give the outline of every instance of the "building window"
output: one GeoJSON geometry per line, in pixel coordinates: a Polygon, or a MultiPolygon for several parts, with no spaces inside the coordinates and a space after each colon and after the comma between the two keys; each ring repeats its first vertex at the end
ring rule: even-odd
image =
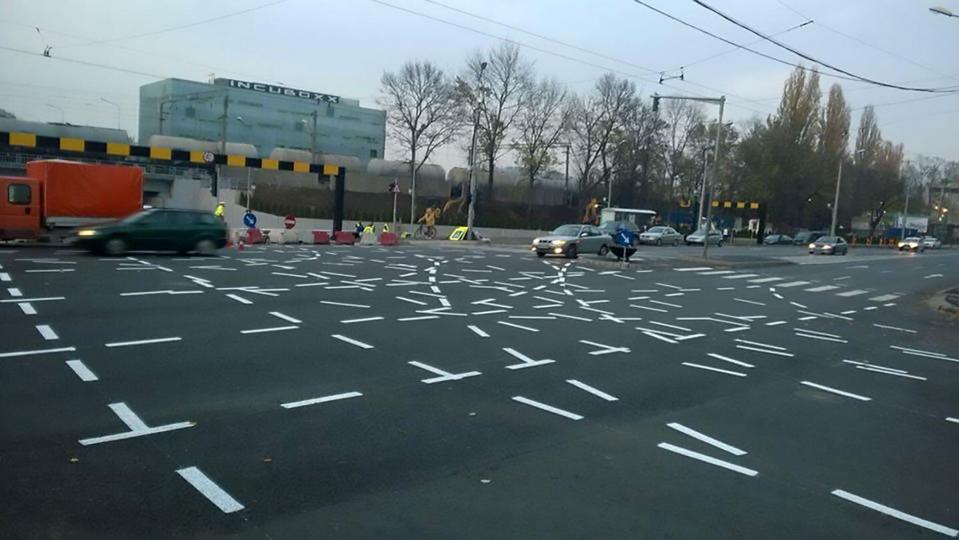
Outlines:
{"type": "Polygon", "coordinates": [[[370,158],[377,158],[378,156],[378,151],[375,149],[371,149],[370,152],[370,158]]]}
{"type": "Polygon", "coordinates": [[[29,185],[25,184],[10,184],[8,187],[8,200],[9,204],[26,205],[31,202],[31,189],[29,185]]]}

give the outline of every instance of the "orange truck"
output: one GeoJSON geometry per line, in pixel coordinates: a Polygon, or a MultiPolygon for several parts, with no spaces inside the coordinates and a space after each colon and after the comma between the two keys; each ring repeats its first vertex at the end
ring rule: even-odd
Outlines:
{"type": "Polygon", "coordinates": [[[0,240],[25,239],[38,239],[55,235],[56,228],[69,228],[117,220],[142,209],[143,193],[143,169],[135,166],[85,163],[61,160],[39,160],[26,163],[26,177],[0,176],[0,240]]]}

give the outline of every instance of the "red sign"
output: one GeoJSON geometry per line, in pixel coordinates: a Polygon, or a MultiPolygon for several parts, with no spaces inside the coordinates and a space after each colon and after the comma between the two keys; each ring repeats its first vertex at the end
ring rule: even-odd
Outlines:
{"type": "Polygon", "coordinates": [[[284,224],[287,229],[291,229],[295,226],[296,222],[296,218],[292,215],[287,215],[284,220],[284,224]]]}

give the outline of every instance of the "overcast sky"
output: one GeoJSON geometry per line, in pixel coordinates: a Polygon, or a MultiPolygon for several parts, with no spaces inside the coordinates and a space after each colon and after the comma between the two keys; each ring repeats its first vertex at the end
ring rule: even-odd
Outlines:
{"type": "MultiPolygon", "coordinates": [[[[459,73],[469,52],[497,45],[502,38],[519,42],[540,75],[553,76],[577,92],[586,92],[599,75],[611,70],[634,78],[642,94],[661,93],[728,96],[727,115],[736,122],[771,113],[777,106],[782,85],[791,68],[741,50],[717,56],[734,48],[657,14],[630,0],[346,0],[207,0],[124,1],[0,0],[0,46],[41,53],[46,45],[52,45],[52,59],[0,49],[0,106],[28,120],[60,121],[60,107],[69,123],[116,127],[117,109],[102,98],[120,104],[119,125],[136,136],[139,86],[166,76],[205,81],[209,74],[269,82],[355,98],[375,108],[381,74],[412,58],[429,59],[451,73],[459,73]],[[657,85],[659,71],[675,74],[684,65],[686,80],[657,85]],[[515,27],[510,28],[457,12],[451,7],[515,27]],[[533,33],[580,48],[569,48],[525,33],[533,33]],[[442,22],[390,7],[385,3],[446,21],[442,22]],[[222,18],[245,8],[248,12],[222,18]]],[[[765,33],[778,33],[812,18],[811,25],[779,35],[779,39],[808,54],[859,75],[887,82],[927,87],[959,86],[959,19],[932,14],[927,7],[940,4],[959,14],[959,0],[706,0],[712,5],[765,33]]],[[[885,89],[859,82],[841,81],[852,109],[875,104],[884,137],[905,144],[907,155],[928,154],[959,161],[959,94],[931,94],[885,89]]],[[[646,0],[649,4],[740,44],[753,43],[757,38],[687,0],[646,0]]],[[[768,43],[754,43],[753,48],[793,62],[799,58],[768,43]]],[[[441,152],[436,159],[445,166],[459,165],[463,158],[455,148],[441,152]]],[[[823,94],[836,79],[823,77],[823,94]]]]}

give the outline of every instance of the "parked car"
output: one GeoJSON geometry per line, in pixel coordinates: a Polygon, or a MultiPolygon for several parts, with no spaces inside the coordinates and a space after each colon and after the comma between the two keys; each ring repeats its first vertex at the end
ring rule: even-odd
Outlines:
{"type": "Polygon", "coordinates": [[[897,245],[899,251],[909,250],[915,252],[922,252],[926,249],[923,240],[918,237],[908,237],[901,241],[897,245]]]}
{"type": "Polygon", "coordinates": [[[766,236],[763,240],[763,244],[768,245],[792,245],[794,241],[792,237],[788,235],[782,234],[771,234],[766,236]]]}
{"type": "Polygon", "coordinates": [[[844,255],[848,254],[848,243],[842,237],[834,236],[821,236],[814,242],[809,243],[808,247],[810,254],[828,254],[835,255],[840,254],[844,255]]]}
{"type": "Polygon", "coordinates": [[[818,238],[827,234],[825,231],[803,231],[796,234],[793,241],[794,245],[804,245],[815,242],[818,238]]]}
{"type": "Polygon", "coordinates": [[[922,238],[923,247],[929,249],[940,249],[942,246],[942,242],[938,239],[934,237],[930,236],[926,236],[922,238]]]}
{"type": "MultiPolygon", "coordinates": [[[[704,230],[699,229],[686,236],[685,241],[686,245],[695,245],[693,244],[703,245],[707,236],[704,230]]],[[[717,246],[721,248],[724,242],[722,232],[718,230],[710,230],[708,234],[708,242],[717,246]]]]}
{"type": "Polygon", "coordinates": [[[658,246],[665,245],[677,245],[683,241],[683,235],[671,227],[665,226],[654,226],[639,235],[639,242],[643,244],[654,244],[658,246]]]}
{"type": "Polygon", "coordinates": [[[531,250],[536,253],[538,257],[544,257],[548,254],[564,256],[570,258],[576,258],[581,253],[595,253],[601,256],[606,256],[609,252],[610,247],[614,244],[612,236],[606,233],[598,227],[590,225],[572,224],[560,225],[547,236],[535,238],[532,243],[531,250]]]}
{"type": "Polygon", "coordinates": [[[638,243],[639,236],[641,232],[640,228],[634,222],[623,220],[625,221],[607,221],[602,223],[599,227],[603,233],[614,237],[620,227],[624,227],[631,231],[637,242],[633,244],[634,248],[638,243]]]}
{"type": "Polygon", "coordinates": [[[184,253],[192,251],[202,254],[211,254],[226,245],[228,235],[227,226],[210,212],[187,210],[161,209],[152,208],[138,212],[122,220],[97,226],[77,229],[68,242],[76,246],[97,253],[103,253],[113,256],[120,255],[128,251],[146,250],[155,251],[173,251],[184,253]]]}

